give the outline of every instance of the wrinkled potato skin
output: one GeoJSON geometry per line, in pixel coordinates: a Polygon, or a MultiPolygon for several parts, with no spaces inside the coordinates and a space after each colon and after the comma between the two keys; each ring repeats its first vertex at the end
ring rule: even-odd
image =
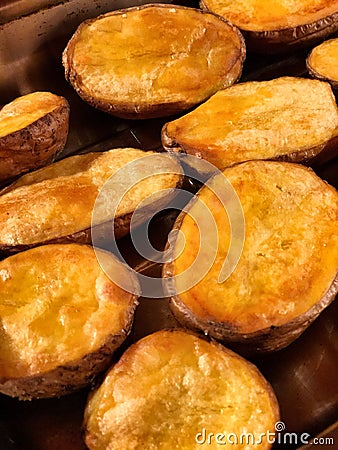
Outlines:
{"type": "Polygon", "coordinates": [[[25,128],[0,138],[0,185],[3,185],[16,177],[25,173],[42,167],[52,162],[64,148],[68,136],[69,116],[69,106],[66,100],[64,100],[64,105],[58,107],[25,128]]]}

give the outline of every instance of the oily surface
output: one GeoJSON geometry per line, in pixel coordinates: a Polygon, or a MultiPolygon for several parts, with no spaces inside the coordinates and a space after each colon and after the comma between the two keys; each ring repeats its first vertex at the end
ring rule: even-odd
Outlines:
{"type": "MultiPolygon", "coordinates": [[[[198,198],[205,203],[212,213],[219,235],[217,256],[206,276],[189,290],[180,294],[180,299],[197,318],[224,323],[237,332],[246,333],[284,324],[301,315],[322,299],[336,276],[338,264],[338,193],[305,167],[289,163],[256,161],[244,163],[223,171],[236,191],[242,206],[245,223],[245,241],[238,265],[230,276],[224,281],[219,283],[218,278],[227,254],[231,237],[228,217],[225,209],[209,189],[203,187],[198,198]]],[[[203,222],[204,216],[197,203],[190,209],[197,219],[195,224],[190,216],[186,215],[180,228],[186,239],[184,250],[174,262],[174,274],[179,274],[191,265],[200,248],[207,259],[210,255],[208,234],[199,237],[196,222],[203,222]]],[[[212,188],[217,189],[221,175],[213,179],[212,188]]],[[[239,252],[242,244],[238,243],[239,252]]]]}
{"type": "MultiPolygon", "coordinates": [[[[81,358],[88,354],[98,350],[105,342],[108,336],[119,333],[128,322],[130,313],[133,309],[133,297],[112,283],[102,272],[92,248],[71,243],[70,245],[53,245],[38,247],[11,257],[0,262],[0,313],[1,323],[0,346],[1,350],[0,365],[0,378],[20,378],[47,372],[59,366],[81,358]]],[[[121,274],[125,270],[121,266],[121,274]]]]}
{"type": "Polygon", "coordinates": [[[63,98],[48,92],[34,92],[18,98],[3,107],[0,111],[0,138],[26,127],[61,106],[64,106],[65,102],[63,98]]]}
{"type": "MultiPolygon", "coordinates": [[[[272,430],[275,422],[278,418],[278,409],[275,397],[270,387],[254,366],[228,350],[218,345],[209,343],[183,331],[160,331],[141,340],[128,349],[117,364],[108,374],[103,383],[90,399],[85,414],[86,443],[91,450],[106,449],[132,450],[142,447],[149,450],[166,449],[197,449],[202,446],[196,442],[196,435],[204,428],[210,433],[234,432],[239,436],[243,431],[257,434],[272,430]]],[[[264,440],[257,448],[269,449],[270,445],[264,440]]],[[[207,448],[220,448],[213,442],[207,448]]],[[[245,448],[239,445],[232,448],[245,448]]]]}
{"type": "MultiPolygon", "coordinates": [[[[219,89],[229,84],[228,75],[236,64],[244,58],[243,42],[237,30],[227,23],[214,15],[202,13],[198,10],[163,6],[126,9],[117,13],[113,12],[82,24],[70,42],[64,54],[64,62],[67,76],[84,98],[112,105],[113,109],[125,108],[134,109],[135,113],[153,104],[166,104],[182,102],[187,106],[198,103],[219,89]]],[[[237,71],[235,78],[239,75],[240,67],[237,71]]]]}
{"type": "Polygon", "coordinates": [[[206,159],[221,169],[238,162],[254,159],[271,159],[281,157],[297,158],[297,153],[304,158],[313,156],[312,151],[317,152],[337,134],[338,122],[338,110],[330,86],[323,82],[292,77],[282,77],[270,81],[241,83],[218,92],[198,108],[184,116],[167,124],[162,131],[162,140],[166,148],[177,148],[206,159]]]}
{"type": "Polygon", "coordinates": [[[225,17],[241,29],[253,31],[265,31],[291,28],[311,23],[324,18],[338,11],[337,0],[274,0],[267,3],[262,0],[238,0],[234,1],[226,0],[203,0],[202,4],[212,11],[225,17]]]}
{"type": "Polygon", "coordinates": [[[332,39],[323,43],[315,48],[311,53],[307,61],[309,68],[314,70],[317,74],[328,79],[338,82],[338,38],[336,39],[332,39]]]}
{"type": "MultiPolygon", "coordinates": [[[[155,175],[137,183],[122,200],[116,210],[116,217],[122,217],[134,211],[141,201],[160,190],[175,188],[180,179],[180,168],[173,158],[163,155],[157,156],[152,152],[147,153],[141,150],[125,148],[117,149],[102,153],[92,153],[84,155],[70,157],[33,173],[24,176],[6,190],[0,197],[0,244],[5,245],[26,245],[38,243],[65,236],[89,228],[91,224],[94,204],[100,190],[107,180],[123,166],[146,155],[154,155],[155,160],[152,160],[155,175]],[[159,173],[167,168],[171,173],[159,173]]],[[[107,201],[107,209],[103,208],[96,220],[95,224],[102,223],[111,219],[113,209],[107,201]]],[[[133,180],[137,181],[140,174],[130,170],[129,175],[129,184],[134,185],[133,180]]],[[[107,199],[114,202],[114,190],[110,190],[107,199]]]]}

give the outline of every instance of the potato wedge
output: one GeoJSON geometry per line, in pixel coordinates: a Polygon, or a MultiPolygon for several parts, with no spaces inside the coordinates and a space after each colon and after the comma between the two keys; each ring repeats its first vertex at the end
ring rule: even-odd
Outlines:
{"type": "MultiPolygon", "coordinates": [[[[68,242],[91,243],[91,224],[96,227],[96,234],[102,234],[103,240],[106,232],[110,232],[114,222],[115,237],[120,237],[129,232],[129,226],[132,214],[142,201],[158,194],[155,205],[167,204],[175,193],[175,188],[180,186],[183,179],[182,170],[178,162],[167,154],[160,154],[134,149],[126,148],[112,150],[105,152],[72,156],[47,167],[26,175],[4,190],[0,196],[0,251],[6,254],[24,250],[30,247],[48,243],[63,243],[68,242]],[[116,201],[113,190],[108,190],[108,208],[91,220],[94,206],[100,191],[108,179],[121,168],[147,155],[152,155],[153,176],[138,182],[140,174],[132,168],[128,173],[128,181],[133,187],[119,204],[114,215],[114,209],[110,207],[109,198],[112,206],[116,201]],[[168,173],[160,172],[168,169],[168,173]]],[[[147,204],[144,208],[144,217],[147,219],[147,204]]],[[[144,164],[150,164],[146,157],[144,164]]],[[[152,211],[152,205],[148,205],[149,210],[152,211]]]]}
{"type": "Polygon", "coordinates": [[[279,53],[310,46],[338,30],[338,5],[337,0],[303,0],[295,2],[288,0],[276,0],[272,3],[261,0],[232,1],[228,0],[201,0],[201,7],[224,17],[242,30],[249,49],[258,52],[279,53]]]}
{"type": "Polygon", "coordinates": [[[307,68],[311,75],[321,80],[329,82],[334,89],[338,89],[338,37],[324,42],[313,49],[308,57],[306,62],[307,68]]]}
{"type": "Polygon", "coordinates": [[[84,424],[86,444],[90,450],[108,449],[113,450],[129,450],[139,448],[166,450],[177,448],[188,450],[206,446],[214,449],[231,442],[231,434],[239,439],[234,448],[255,448],[270,449],[272,444],[267,441],[267,431],[273,432],[275,423],[279,417],[278,403],[271,387],[255,366],[219,344],[209,342],[183,330],[160,330],[142,339],[129,348],[114,367],[108,373],[101,386],[90,397],[86,407],[84,424]],[[248,434],[252,434],[255,444],[249,445],[247,440],[248,434]],[[215,440],[218,433],[223,434],[222,440],[215,440]],[[211,442],[206,442],[206,438],[212,432],[211,442]]]}
{"type": "MultiPolygon", "coordinates": [[[[111,362],[114,350],[120,346],[130,331],[137,300],[135,296],[123,290],[109,280],[103,272],[91,247],[75,244],[67,245],[51,245],[38,247],[10,257],[0,262],[0,314],[1,324],[0,347],[0,392],[10,396],[24,399],[55,397],[66,394],[90,384],[96,375],[106,369],[111,362]]],[[[129,282],[136,285],[136,281],[121,263],[116,262],[115,266],[121,277],[128,277],[129,282]]]]}
{"type": "Polygon", "coordinates": [[[183,152],[206,159],[221,170],[236,163],[258,159],[276,159],[294,162],[307,161],[321,153],[322,158],[338,147],[338,109],[330,86],[320,81],[289,77],[283,77],[269,81],[241,83],[218,92],[202,105],[186,115],[166,124],[162,131],[162,143],[166,150],[183,152]]]}
{"type": "Polygon", "coordinates": [[[66,77],[83,99],[93,106],[120,117],[129,118],[143,118],[167,116],[189,108],[201,102],[218,90],[234,83],[240,76],[245,55],[245,44],[240,32],[232,25],[220,17],[195,9],[178,6],[149,4],[143,6],[114,11],[82,23],[69,42],[63,54],[63,61],[66,77]]]}
{"type": "Polygon", "coordinates": [[[63,149],[67,140],[69,120],[69,105],[65,98],[53,94],[49,92],[34,92],[18,98],[3,107],[0,111],[0,184],[4,184],[20,174],[37,169],[51,162],[63,149]]]}
{"type": "MultiPolygon", "coordinates": [[[[288,345],[304,331],[333,299],[338,290],[338,192],[319,178],[311,169],[293,163],[265,161],[253,161],[237,165],[214,177],[211,186],[216,192],[220,192],[224,175],[230,181],[240,200],[245,221],[245,237],[243,250],[237,242],[239,262],[227,279],[219,281],[222,268],[232,260],[227,258],[230,242],[233,237],[226,209],[213,192],[206,186],[199,191],[198,197],[211,212],[219,234],[217,253],[214,262],[210,258],[211,233],[198,236],[196,225],[190,216],[181,214],[174,226],[182,232],[186,240],[184,249],[175,261],[164,266],[164,277],[178,275],[191,266],[199,251],[210,260],[210,271],[183,293],[182,282],[173,284],[176,291],[172,296],[171,307],[176,317],[187,326],[201,330],[222,341],[233,344],[237,351],[248,353],[275,351],[288,345]]],[[[199,219],[200,226],[206,217],[199,212],[199,203],[194,203],[188,212],[199,219]]],[[[175,249],[181,248],[181,241],[177,240],[175,249]]]]}

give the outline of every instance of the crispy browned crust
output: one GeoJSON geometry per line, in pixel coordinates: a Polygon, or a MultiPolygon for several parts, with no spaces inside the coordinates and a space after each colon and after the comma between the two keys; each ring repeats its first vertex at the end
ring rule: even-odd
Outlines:
{"type": "MultiPolygon", "coordinates": [[[[307,165],[320,165],[336,157],[338,145],[338,129],[335,129],[328,139],[319,144],[311,147],[311,144],[304,145],[298,148],[294,147],[289,149],[281,149],[275,145],[275,156],[268,157],[263,155],[257,157],[257,159],[261,159],[299,163],[303,163],[307,165]]],[[[207,148],[201,148],[198,138],[195,145],[184,142],[184,137],[177,135],[171,131],[167,131],[171,123],[170,121],[163,126],[161,133],[161,138],[164,149],[170,152],[188,154],[201,158],[209,159],[216,156],[216,152],[220,149],[211,150],[205,146],[207,148]]],[[[242,157],[241,161],[236,160],[219,167],[221,169],[237,164],[239,162],[243,162],[254,159],[251,154],[245,154],[241,147],[241,141],[234,139],[235,145],[238,144],[240,152],[237,153],[242,157]]],[[[335,105],[334,96],[330,88],[332,100],[331,103],[335,105]]],[[[182,118],[189,117],[189,113],[182,118]]],[[[234,109],[236,112],[236,104],[234,104],[234,109]]],[[[222,138],[221,133],[218,137],[222,138]]],[[[289,82],[292,83],[292,77],[289,82]]],[[[234,87],[241,86],[239,84],[234,87]]],[[[195,112],[192,111],[191,116],[195,112]]],[[[223,120],[227,121],[227,117],[223,120]]],[[[293,86],[290,83],[290,88],[293,86]]],[[[211,140],[210,144],[214,143],[211,140]]],[[[288,95],[286,91],[285,95],[288,95]]]]}
{"type": "Polygon", "coordinates": [[[63,149],[67,140],[69,123],[69,103],[63,98],[63,104],[26,127],[25,128],[0,138],[0,186],[16,177],[29,171],[37,169],[52,162],[60,153],[63,149]]]}
{"type": "MultiPolygon", "coordinates": [[[[170,308],[174,316],[183,327],[207,335],[220,341],[242,355],[251,357],[256,355],[274,352],[282,349],[288,346],[302,334],[314,321],[321,313],[326,308],[334,301],[338,291],[338,268],[337,272],[329,287],[319,301],[302,314],[279,326],[272,326],[249,333],[242,333],[238,330],[238,326],[230,322],[219,322],[215,320],[206,320],[195,315],[187,306],[175,292],[175,286],[168,290],[169,302],[170,308]]],[[[174,260],[164,264],[162,272],[163,278],[170,278],[175,276],[175,262],[174,260]]],[[[173,226],[173,230],[180,230],[182,224],[187,212],[182,211],[177,218],[173,226]]]]}
{"type": "MultiPolygon", "coordinates": [[[[106,402],[103,408],[103,412],[114,410],[109,408],[109,395],[113,399],[116,394],[111,392],[120,376],[128,377],[129,369],[132,363],[133,367],[130,378],[137,376],[138,364],[143,363],[140,354],[145,353],[147,360],[154,366],[146,367],[147,371],[141,372],[144,366],[140,366],[140,378],[150,378],[155,371],[156,362],[165,359],[164,351],[172,356],[173,361],[177,361],[176,353],[180,354],[181,347],[188,349],[187,340],[192,339],[195,345],[195,349],[190,349],[189,356],[193,358],[194,351],[198,352],[200,342],[203,342],[203,352],[200,356],[200,363],[199,370],[192,365],[188,367],[190,383],[183,383],[182,397],[184,397],[192,383],[196,386],[200,382],[203,387],[205,381],[198,381],[210,377],[209,385],[211,390],[215,389],[215,397],[219,391],[212,383],[213,379],[213,370],[207,371],[209,361],[208,356],[213,355],[213,364],[222,353],[225,358],[229,358],[229,374],[230,380],[235,379],[236,370],[245,371],[247,378],[256,383],[259,390],[257,394],[261,399],[266,398],[266,406],[265,415],[269,410],[269,417],[265,426],[270,427],[268,420],[274,423],[280,419],[280,413],[278,401],[271,385],[262,375],[255,365],[209,337],[199,335],[189,330],[183,330],[179,327],[161,330],[145,337],[127,349],[115,366],[111,368],[101,386],[89,395],[84,417],[83,430],[85,441],[88,447],[96,450],[107,447],[107,442],[114,442],[113,449],[121,445],[126,449],[132,438],[134,443],[141,443],[142,437],[142,432],[146,432],[148,425],[146,407],[144,416],[140,413],[140,419],[135,426],[134,432],[129,434],[125,432],[132,424],[122,417],[119,421],[115,420],[109,421],[108,416],[103,427],[96,425],[101,423],[102,413],[100,399],[106,398],[106,402]],[[111,431],[117,434],[116,423],[124,427],[124,432],[114,441],[109,435],[111,431]],[[153,342],[153,347],[156,357],[153,356],[149,342],[153,342]],[[129,439],[122,437],[128,435],[129,439]]],[[[165,418],[162,426],[170,426],[173,431],[181,419],[183,423],[185,411],[190,418],[192,407],[197,424],[203,419],[197,414],[200,409],[204,417],[208,412],[207,404],[202,410],[203,399],[208,397],[210,389],[201,389],[200,398],[194,396],[187,406],[184,401],[168,401],[167,411],[171,411],[173,422],[165,418]]],[[[175,375],[176,363],[163,364],[159,380],[163,379],[163,390],[168,389],[167,386],[170,381],[171,370],[175,375]]],[[[164,436],[160,443],[167,443],[168,447],[176,438],[183,449],[183,438],[172,435],[168,437],[164,436]]],[[[128,410],[133,414],[141,408],[136,395],[128,410]]],[[[213,412],[216,417],[219,407],[214,397],[208,400],[213,412]]],[[[159,402],[160,408],[163,404],[160,390],[157,396],[152,395],[149,401],[153,403],[159,402]]],[[[228,413],[235,417],[236,424],[241,425],[242,417],[237,415],[237,408],[228,413]]],[[[126,396],[124,406],[128,406],[130,399],[127,383],[123,388],[126,396]]],[[[247,401],[249,405],[253,399],[246,397],[240,402],[244,409],[247,401]]],[[[271,448],[271,443],[264,440],[261,444],[264,449],[271,448]]],[[[147,391],[142,391],[143,384],[141,382],[139,396],[144,395],[147,399],[147,391]]],[[[149,389],[155,390],[158,380],[154,377],[155,386],[149,383],[149,389]]],[[[254,427],[255,422],[251,423],[246,422],[245,427],[254,427]]],[[[250,421],[258,412],[254,410],[250,416],[250,421]]],[[[124,401],[119,397],[115,404],[120,404],[124,401]]],[[[153,416],[155,421],[160,421],[162,417],[153,416]]],[[[152,441],[156,442],[156,430],[152,441]]],[[[206,424],[211,419],[206,415],[206,424]]],[[[245,389],[242,383],[238,389],[245,389]]],[[[177,389],[182,385],[178,381],[177,389]]],[[[182,429],[177,429],[178,433],[182,433],[182,429]]],[[[119,409],[114,416],[119,415],[119,409]]],[[[185,367],[186,361],[181,366],[185,367]]],[[[227,408],[232,408],[230,403],[227,408]]],[[[238,392],[239,397],[243,394],[238,392]]]]}
{"type": "MultiPolygon", "coordinates": [[[[69,235],[59,237],[59,238],[27,245],[12,245],[14,246],[0,244],[0,260],[8,256],[42,245],[75,243],[79,244],[92,245],[92,228],[88,228],[69,235]]],[[[107,244],[109,245],[111,238],[113,232],[115,239],[119,239],[127,235],[130,231],[130,223],[133,213],[130,213],[123,216],[118,217],[113,221],[109,221],[95,226],[95,246],[105,248],[107,244]]],[[[182,185],[183,181],[183,176],[182,178],[175,189],[179,189],[182,185]]]]}
{"type": "MultiPolygon", "coordinates": [[[[128,102],[116,104],[112,102],[106,102],[87,94],[82,88],[81,81],[81,77],[77,74],[72,62],[73,54],[77,39],[81,32],[82,28],[104,17],[123,14],[130,11],[145,9],[154,6],[165,9],[173,7],[171,5],[163,4],[148,4],[136,7],[131,7],[110,12],[93,19],[86,20],[80,25],[68,43],[63,53],[62,59],[66,78],[82,99],[92,106],[103,111],[118,117],[129,119],[146,119],[169,116],[190,108],[197,103],[190,100],[160,103],[156,103],[144,105],[137,108],[128,102]]],[[[240,31],[228,21],[220,16],[218,16],[220,20],[229,26],[233,33],[237,35],[240,45],[238,52],[231,68],[224,80],[224,88],[234,83],[240,78],[246,54],[246,48],[244,39],[240,31]]],[[[180,9],[189,11],[193,10],[203,14],[214,14],[208,11],[202,11],[197,9],[175,5],[175,9],[180,9]]]]}
{"type": "MultiPolygon", "coordinates": [[[[309,23],[291,28],[278,29],[270,31],[255,31],[241,30],[245,39],[248,50],[259,53],[286,53],[291,51],[309,47],[317,43],[338,30],[338,11],[328,16],[309,23]]],[[[200,7],[205,10],[208,10],[205,2],[201,0],[200,7]]]]}
{"type": "MultiPolygon", "coordinates": [[[[135,311],[138,304],[138,295],[130,293],[129,296],[128,306],[126,306],[125,313],[121,322],[122,326],[117,332],[109,334],[109,330],[106,330],[106,336],[102,345],[91,353],[85,353],[81,358],[69,361],[49,370],[36,373],[31,375],[14,377],[6,376],[0,376],[0,392],[9,396],[18,398],[21,400],[26,400],[59,397],[83,388],[93,383],[98,375],[107,369],[110,365],[114,357],[114,353],[122,344],[130,333],[134,318],[135,311]]],[[[109,290],[109,285],[114,283],[110,279],[105,287],[105,296],[110,295],[109,290]]],[[[129,280],[136,292],[138,288],[136,279],[130,278],[129,280]]],[[[73,248],[82,248],[88,247],[79,245],[73,248]]],[[[57,283],[62,283],[62,280],[51,280],[57,283]]],[[[59,248],[55,245],[55,253],[59,248]]],[[[64,248],[72,248],[71,246],[64,246],[64,248]]],[[[112,296],[109,300],[113,300],[112,296]]]]}
{"type": "MultiPolygon", "coordinates": [[[[76,232],[69,234],[65,229],[54,233],[55,237],[35,242],[29,242],[26,238],[25,242],[18,244],[14,244],[0,243],[0,259],[13,254],[27,250],[34,247],[50,244],[75,243],[84,244],[92,244],[92,228],[95,228],[95,246],[106,247],[111,242],[112,234],[117,240],[130,232],[130,223],[134,212],[129,212],[119,215],[112,220],[81,229],[80,223],[76,232]]],[[[179,172],[175,175],[174,182],[169,181],[168,187],[171,188],[171,192],[143,207],[144,217],[148,216],[159,210],[177,194],[176,190],[182,186],[184,176],[179,172]]],[[[18,182],[20,188],[20,178],[19,180],[1,190],[0,195],[4,195],[16,189],[18,182]]],[[[77,192],[77,183],[75,178],[74,185],[73,198],[76,198],[77,192]]],[[[80,172],[80,162],[77,162],[76,167],[80,172]]],[[[85,213],[87,213],[88,205],[86,200],[85,205],[85,213]]],[[[82,212],[77,215],[77,220],[81,219],[82,212]]],[[[89,214],[91,214],[94,205],[90,206],[89,214]]],[[[176,166],[177,162],[175,162],[176,170],[180,170],[180,166],[176,166]]],[[[142,220],[143,215],[139,214],[139,220],[142,220]]],[[[61,189],[64,184],[60,183],[61,189]]],[[[17,225],[20,227],[22,221],[17,225]]],[[[99,152],[92,155],[99,155],[99,152]]],[[[67,197],[64,201],[68,202],[67,197]]],[[[137,149],[137,152],[143,152],[137,149]]],[[[33,172],[32,177],[35,177],[33,172]]],[[[154,193],[150,190],[149,192],[154,193]]]]}

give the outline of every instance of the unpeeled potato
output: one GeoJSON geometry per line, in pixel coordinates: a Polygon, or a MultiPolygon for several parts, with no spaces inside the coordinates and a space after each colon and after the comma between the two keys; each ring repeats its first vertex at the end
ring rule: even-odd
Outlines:
{"type": "Polygon", "coordinates": [[[93,106],[120,117],[131,118],[143,118],[167,116],[189,108],[201,102],[218,90],[234,83],[240,76],[245,55],[245,44],[240,32],[231,24],[219,16],[196,9],[161,4],[157,5],[149,5],[114,11],[82,23],[69,42],[63,54],[63,61],[66,77],[83,99],[93,106]]]}
{"type": "Polygon", "coordinates": [[[65,98],[56,95],[49,92],[34,92],[18,98],[3,107],[0,111],[0,184],[4,184],[20,174],[37,169],[53,161],[64,148],[68,134],[69,118],[69,105],[65,98]]]}

